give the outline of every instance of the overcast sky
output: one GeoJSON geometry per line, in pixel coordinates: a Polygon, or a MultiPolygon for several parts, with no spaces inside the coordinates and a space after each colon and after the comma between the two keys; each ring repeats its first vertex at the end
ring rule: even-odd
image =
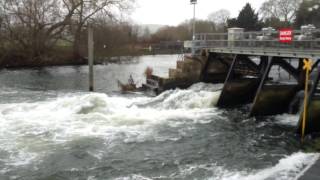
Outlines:
{"type": "MultiPolygon", "coordinates": [[[[184,20],[192,18],[193,14],[193,9],[190,4],[190,0],[137,0],[138,5],[135,11],[132,15],[132,19],[136,22],[142,24],[151,24],[172,25],[176,25],[184,21],[184,20]]],[[[230,11],[233,17],[237,16],[239,12],[248,1],[252,5],[254,9],[258,10],[262,3],[266,0],[198,0],[196,16],[197,18],[206,19],[209,14],[220,9],[226,9],[230,11]]]]}

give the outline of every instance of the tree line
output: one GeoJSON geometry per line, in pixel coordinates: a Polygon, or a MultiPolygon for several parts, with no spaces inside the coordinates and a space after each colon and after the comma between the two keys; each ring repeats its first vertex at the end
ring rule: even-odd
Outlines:
{"type": "Polygon", "coordinates": [[[114,23],[121,21],[117,18],[121,13],[130,11],[134,4],[134,0],[96,0],[92,1],[82,0],[2,0],[0,3],[0,61],[1,66],[37,62],[44,63],[44,61],[60,61],[68,59],[75,62],[80,61],[84,55],[82,51],[86,41],[85,31],[89,22],[97,26],[101,24],[108,24],[108,30],[115,29],[119,32],[134,31],[131,29],[125,29],[126,26],[120,23],[114,23]],[[117,29],[120,25],[121,29],[117,29]]]}
{"type": "MultiPolygon", "coordinates": [[[[96,52],[102,56],[134,54],[140,48],[146,47],[151,44],[155,44],[164,41],[182,41],[191,39],[192,35],[192,20],[187,20],[176,26],[166,26],[161,28],[156,32],[152,34],[148,28],[143,29],[131,21],[124,18],[123,14],[130,12],[134,9],[135,0],[96,0],[92,1],[84,0],[2,0],[0,3],[0,66],[17,66],[41,64],[66,64],[66,62],[72,64],[85,62],[84,58],[87,52],[87,24],[90,23],[94,26],[96,52]]],[[[312,24],[319,28],[320,26],[320,4],[319,0],[266,0],[258,10],[253,9],[249,2],[244,6],[237,17],[231,19],[229,10],[224,9],[211,13],[206,20],[196,20],[196,29],[197,33],[203,33],[226,32],[227,28],[234,27],[239,27],[244,28],[248,31],[261,30],[262,27],[272,27],[276,28],[287,27],[293,27],[299,29],[301,25],[312,24]]]]}
{"type": "MultiPolygon", "coordinates": [[[[253,9],[251,5],[248,3],[244,6],[237,17],[233,18],[230,17],[230,12],[224,9],[211,13],[206,20],[196,20],[196,29],[197,33],[205,33],[226,32],[227,28],[236,27],[244,28],[247,31],[260,31],[264,27],[272,27],[276,29],[287,27],[298,29],[303,25],[313,24],[318,28],[320,28],[320,4],[319,0],[266,0],[258,10],[253,9]]],[[[186,21],[175,27],[164,27],[151,37],[152,40],[173,40],[181,40],[181,41],[190,39],[192,35],[191,25],[192,21],[186,21]]]]}

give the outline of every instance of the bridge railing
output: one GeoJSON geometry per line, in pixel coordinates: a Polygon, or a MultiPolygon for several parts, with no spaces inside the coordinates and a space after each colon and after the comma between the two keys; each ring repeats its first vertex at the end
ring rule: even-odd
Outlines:
{"type": "Polygon", "coordinates": [[[293,41],[292,43],[288,43],[284,44],[280,43],[276,40],[237,40],[233,41],[223,40],[213,40],[201,41],[197,40],[192,42],[197,49],[206,48],[224,48],[222,47],[229,48],[279,48],[297,50],[297,49],[304,50],[320,50],[320,40],[313,40],[293,41]]]}
{"type": "Polygon", "coordinates": [[[273,31],[266,34],[265,32],[253,32],[233,33],[235,34],[229,33],[204,33],[195,35],[195,39],[192,43],[193,47],[197,49],[210,48],[246,48],[246,49],[250,48],[254,49],[257,48],[261,49],[265,48],[280,49],[297,50],[320,51],[320,29],[316,29],[311,34],[307,34],[299,30],[294,32],[292,42],[288,43],[281,43],[279,40],[279,31],[273,31]],[[230,37],[234,37],[231,40],[230,37]]]}

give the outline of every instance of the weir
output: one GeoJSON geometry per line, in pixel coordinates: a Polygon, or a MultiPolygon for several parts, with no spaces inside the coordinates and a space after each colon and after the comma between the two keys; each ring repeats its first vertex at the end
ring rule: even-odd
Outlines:
{"type": "Polygon", "coordinates": [[[222,93],[218,102],[217,107],[229,107],[241,104],[245,104],[251,102],[257,89],[260,77],[261,72],[260,72],[263,66],[260,67],[253,62],[248,56],[242,55],[235,55],[227,77],[224,84],[224,88],[222,89],[222,93]]]}
{"type": "MultiPolygon", "coordinates": [[[[145,87],[149,86],[158,93],[175,88],[186,88],[196,82],[219,83],[224,83],[220,97],[216,106],[223,108],[227,108],[245,104],[250,104],[249,116],[262,116],[286,113],[298,113],[303,114],[302,102],[304,85],[307,82],[310,88],[308,99],[308,121],[306,129],[306,133],[320,132],[320,124],[318,120],[320,117],[320,91],[319,78],[320,72],[319,68],[320,54],[320,29],[316,29],[311,25],[301,27],[301,30],[292,31],[291,43],[283,43],[279,40],[280,32],[270,28],[264,28],[259,32],[244,32],[244,29],[238,28],[234,28],[228,29],[228,33],[204,34],[195,34],[195,40],[186,42],[184,46],[197,54],[186,55],[184,60],[177,62],[177,69],[169,69],[169,78],[164,78],[153,76],[146,81],[158,82],[156,86],[146,83],[145,87]],[[303,63],[304,59],[311,59],[316,62],[311,73],[313,78],[308,82],[305,81],[305,72],[303,69],[303,63]],[[287,79],[280,78],[283,73],[287,74],[287,79]],[[277,70],[279,73],[279,78],[273,77],[277,70]]],[[[297,133],[301,133],[301,120],[299,121],[297,133]]]]}
{"type": "Polygon", "coordinates": [[[260,81],[259,87],[256,93],[254,101],[251,110],[250,115],[252,116],[267,115],[271,115],[285,113],[289,113],[289,106],[293,98],[297,92],[303,89],[304,82],[300,80],[299,74],[302,74],[301,67],[300,67],[302,60],[299,60],[299,67],[295,68],[287,62],[284,58],[280,57],[268,57],[267,65],[260,81]],[[294,81],[292,82],[280,82],[274,81],[268,77],[271,71],[271,68],[276,65],[277,65],[291,76],[293,77],[294,81]]]}

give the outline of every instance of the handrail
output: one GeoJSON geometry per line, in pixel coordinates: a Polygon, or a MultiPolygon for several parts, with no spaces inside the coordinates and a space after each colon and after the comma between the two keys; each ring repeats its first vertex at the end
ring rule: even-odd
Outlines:
{"type": "MultiPolygon", "coordinates": [[[[217,42],[215,41],[221,42],[219,41],[226,42],[278,42],[280,41],[275,39],[271,40],[265,40],[249,39],[245,39],[241,40],[231,40],[233,41],[227,40],[204,40],[206,41],[200,40],[195,40],[192,42],[217,42]]],[[[320,42],[320,39],[315,39],[317,40],[294,40],[291,42],[320,42]]]]}
{"type": "Polygon", "coordinates": [[[279,41],[279,31],[268,29],[269,30],[257,31],[246,32],[222,33],[199,33],[195,35],[195,39],[185,44],[187,48],[191,48],[195,52],[200,53],[202,49],[207,49],[211,51],[216,51],[220,52],[225,51],[229,53],[247,51],[251,54],[261,54],[261,52],[265,54],[269,54],[288,55],[288,52],[290,57],[304,57],[310,55],[310,57],[316,57],[320,56],[320,29],[310,29],[294,30],[291,39],[292,41],[289,43],[283,43],[279,41]]]}
{"type": "MultiPolygon", "coordinates": [[[[201,35],[226,35],[231,34],[229,33],[226,32],[222,33],[197,33],[195,34],[196,36],[201,35]]],[[[264,32],[262,31],[249,31],[245,32],[240,33],[242,34],[261,34],[264,32]]],[[[300,30],[293,30],[294,34],[300,34],[303,32],[300,30]]],[[[314,28],[313,33],[319,33],[320,31],[320,29],[315,29],[314,28]]],[[[277,34],[280,32],[276,30],[275,30],[270,33],[277,34]]],[[[232,34],[236,34],[237,33],[230,33],[232,34]]]]}

